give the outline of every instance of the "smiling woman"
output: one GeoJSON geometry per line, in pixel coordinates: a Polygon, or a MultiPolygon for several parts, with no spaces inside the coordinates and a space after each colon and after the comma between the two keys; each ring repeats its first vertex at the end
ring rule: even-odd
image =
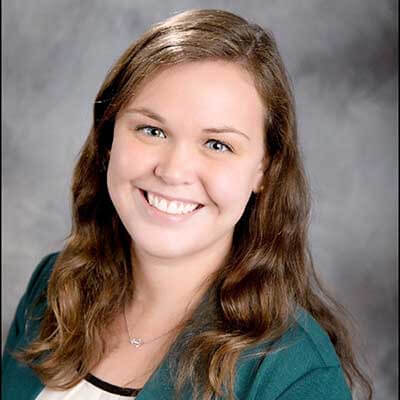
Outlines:
{"type": "Polygon", "coordinates": [[[3,393],[7,399],[119,399],[125,397],[141,399],[297,399],[349,399],[357,381],[371,399],[371,385],[356,363],[340,306],[324,291],[317,278],[307,248],[307,230],[309,211],[308,191],[299,155],[293,100],[286,73],[272,35],[260,27],[222,10],[198,10],[181,13],[151,28],[122,55],[105,79],[94,104],[94,125],[84,145],[73,178],[73,229],[63,249],[42,259],[20,304],[6,344],[3,368],[3,393]]]}
{"type": "MultiPolygon", "coordinates": [[[[183,63],[166,69],[158,73],[142,86],[125,109],[121,109],[116,118],[108,170],[108,187],[110,196],[122,222],[132,238],[135,253],[166,259],[172,259],[174,274],[180,275],[193,269],[206,276],[213,270],[219,267],[231,245],[234,227],[243,213],[252,192],[258,192],[266,165],[263,138],[264,108],[248,72],[238,65],[230,62],[210,60],[198,62],[183,63]],[[221,76],[217,81],[210,80],[210,76],[221,76]],[[228,123],[234,127],[228,129],[228,123]]],[[[169,282],[177,281],[170,274],[169,282]]],[[[176,294],[184,290],[176,288],[176,294]]]]}

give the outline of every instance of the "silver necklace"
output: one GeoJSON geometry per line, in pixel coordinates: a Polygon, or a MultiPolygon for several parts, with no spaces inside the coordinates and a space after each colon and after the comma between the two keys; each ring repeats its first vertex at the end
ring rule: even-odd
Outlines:
{"type": "Polygon", "coordinates": [[[145,341],[141,338],[137,337],[133,337],[130,332],[126,315],[125,308],[124,306],[123,312],[127,331],[127,332],[129,339],[129,343],[137,348],[141,347],[141,346],[155,341],[166,335],[176,329],[176,327],[157,337],[147,341],[145,341]]]}

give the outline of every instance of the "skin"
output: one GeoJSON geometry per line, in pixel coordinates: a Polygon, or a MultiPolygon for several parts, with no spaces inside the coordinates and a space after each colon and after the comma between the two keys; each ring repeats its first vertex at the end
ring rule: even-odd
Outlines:
{"type": "Polygon", "coordinates": [[[119,386],[142,387],[163,357],[174,337],[173,329],[197,303],[206,287],[203,283],[210,274],[221,266],[230,248],[235,225],[242,215],[251,194],[259,189],[265,164],[263,123],[264,119],[264,107],[249,74],[237,64],[219,61],[202,61],[165,68],[143,83],[137,94],[117,116],[107,175],[107,184],[111,199],[122,221],[132,238],[132,251],[135,288],[133,301],[126,308],[126,314],[131,333],[149,343],[137,349],[129,343],[123,315],[118,315],[110,327],[106,339],[108,351],[92,373],[101,379],[119,386]],[[173,198],[185,199],[204,205],[193,214],[182,217],[155,211],[146,201],[140,189],[157,193],[173,198]],[[211,129],[231,127],[223,133],[214,133],[211,129]],[[236,129],[244,134],[235,133],[231,130],[236,129]],[[144,108],[151,112],[142,113],[144,108]]]}
{"type": "Polygon", "coordinates": [[[107,175],[107,185],[113,203],[125,227],[132,237],[135,274],[135,304],[127,309],[128,320],[141,320],[138,334],[151,338],[163,333],[187,305],[200,297],[196,290],[206,277],[221,265],[230,248],[234,227],[242,215],[251,193],[259,190],[265,164],[264,137],[264,107],[249,73],[237,64],[223,61],[204,61],[182,64],[164,69],[143,84],[138,93],[117,116],[107,175]],[[139,188],[173,198],[187,199],[204,206],[186,218],[151,213],[139,188]],[[214,133],[210,129],[229,127],[225,133],[214,133]],[[231,128],[238,130],[243,134],[233,132],[231,128]]]}

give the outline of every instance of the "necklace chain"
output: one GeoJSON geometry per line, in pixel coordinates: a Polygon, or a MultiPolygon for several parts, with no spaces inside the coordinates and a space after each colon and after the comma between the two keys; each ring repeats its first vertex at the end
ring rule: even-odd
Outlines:
{"type": "Polygon", "coordinates": [[[145,341],[141,338],[132,336],[130,331],[129,328],[125,310],[124,306],[123,311],[126,328],[130,344],[135,346],[137,348],[141,347],[141,346],[146,344],[151,343],[161,338],[176,329],[176,327],[175,327],[163,334],[157,337],[147,341],[145,341]]]}

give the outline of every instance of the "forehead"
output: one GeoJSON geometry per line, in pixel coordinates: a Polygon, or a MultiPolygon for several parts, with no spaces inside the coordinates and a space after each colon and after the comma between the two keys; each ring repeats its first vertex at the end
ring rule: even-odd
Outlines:
{"type": "Polygon", "coordinates": [[[192,122],[204,123],[237,124],[237,129],[263,129],[264,123],[265,107],[255,87],[252,76],[239,64],[225,61],[208,61],[184,63],[163,68],[142,83],[138,89],[136,95],[132,98],[127,107],[136,106],[149,108],[158,113],[165,114],[166,120],[174,120],[174,118],[190,118],[192,122]]]}

